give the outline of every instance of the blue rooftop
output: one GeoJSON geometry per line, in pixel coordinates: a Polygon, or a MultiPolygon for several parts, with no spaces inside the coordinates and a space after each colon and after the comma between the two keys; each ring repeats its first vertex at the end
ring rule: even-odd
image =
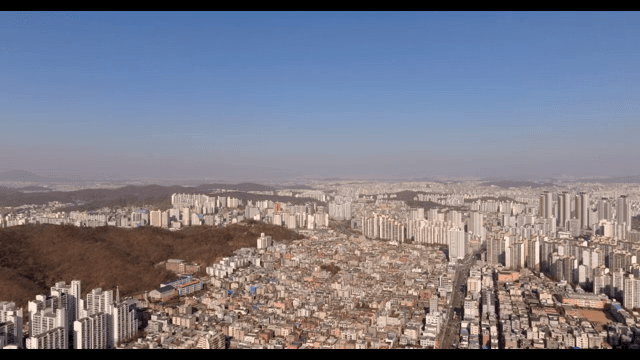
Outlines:
{"type": "Polygon", "coordinates": [[[158,290],[160,293],[164,293],[166,292],[175,290],[175,288],[174,287],[169,285],[170,286],[165,286],[158,289],[158,290]]]}

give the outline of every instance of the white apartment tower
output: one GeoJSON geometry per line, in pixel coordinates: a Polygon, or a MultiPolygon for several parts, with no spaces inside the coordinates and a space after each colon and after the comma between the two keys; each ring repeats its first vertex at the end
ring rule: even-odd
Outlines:
{"type": "Polygon", "coordinates": [[[169,211],[163,211],[161,214],[161,226],[164,228],[168,228],[170,225],[170,220],[169,211]]]}
{"type": "Polygon", "coordinates": [[[191,225],[194,226],[201,225],[201,221],[199,215],[195,213],[191,214],[191,225]]]}
{"type": "Polygon", "coordinates": [[[553,215],[553,194],[548,191],[544,191],[542,195],[541,193],[540,200],[540,207],[539,211],[541,217],[547,219],[552,217],[553,215]]]}
{"type": "Polygon", "coordinates": [[[187,207],[181,209],[181,217],[182,225],[185,226],[189,226],[190,224],[190,209],[187,207]]]}
{"type": "MultiPolygon", "coordinates": [[[[456,227],[463,228],[462,215],[460,212],[453,210],[449,210],[446,215],[446,219],[447,221],[452,223],[454,227],[456,227]]],[[[420,208],[419,210],[423,210],[425,209],[420,208]]],[[[421,216],[423,217],[418,219],[421,219],[425,217],[421,216]]],[[[424,211],[422,212],[424,216],[424,211]]]]}
{"type": "Polygon", "coordinates": [[[347,201],[332,201],[328,203],[329,216],[331,219],[340,220],[351,220],[351,202],[347,201]]]}
{"type": "Polygon", "coordinates": [[[79,306],[79,302],[81,299],[81,281],[77,280],[73,280],[69,286],[64,282],[57,282],[51,289],[51,294],[60,293],[65,293],[67,296],[67,305],[68,317],[74,321],[78,318],[80,309],[79,306]]]}
{"type": "Polygon", "coordinates": [[[624,287],[623,306],[630,311],[636,308],[640,308],[640,279],[636,279],[633,274],[629,274],[628,278],[624,279],[624,287]]]}
{"type": "Polygon", "coordinates": [[[132,337],[136,334],[138,326],[138,322],[136,318],[136,303],[132,300],[125,300],[124,302],[116,303],[112,305],[112,316],[113,332],[109,334],[107,343],[109,343],[109,336],[111,339],[111,344],[116,345],[121,341],[123,341],[132,337]]]}
{"type": "Polygon", "coordinates": [[[257,248],[258,250],[262,249],[266,249],[272,245],[272,241],[271,236],[265,236],[264,232],[263,234],[262,232],[260,238],[257,239],[257,248]]]}
{"type": "MultiPolygon", "coordinates": [[[[79,317],[80,313],[81,287],[81,282],[78,280],[73,280],[69,286],[64,282],[57,282],[51,289],[51,294],[54,296],[58,296],[63,293],[66,294],[67,301],[66,302],[66,307],[67,313],[66,315],[68,323],[68,329],[72,329],[74,321],[79,317]]],[[[70,333],[70,345],[72,348],[74,334],[70,333]]]]}
{"type": "Polygon", "coordinates": [[[51,308],[46,308],[30,314],[30,336],[26,341],[26,345],[27,349],[68,349],[68,322],[66,316],[66,309],[62,308],[55,309],[51,308]]]}
{"type": "Polygon", "coordinates": [[[114,302],[113,291],[111,290],[105,291],[103,292],[101,288],[96,288],[86,295],[86,302],[83,302],[85,307],[83,307],[83,311],[81,311],[81,318],[84,317],[102,312],[109,314],[108,309],[110,305],[114,302]]]}
{"type": "Polygon", "coordinates": [[[564,191],[558,197],[559,202],[558,211],[559,226],[566,230],[567,228],[566,221],[571,219],[571,198],[569,192],[564,191]]]}
{"type": "Polygon", "coordinates": [[[598,203],[598,220],[603,220],[612,221],[613,219],[612,208],[611,204],[608,200],[607,198],[601,198],[598,203]]]}
{"type": "Polygon", "coordinates": [[[4,302],[0,302],[0,338],[4,337],[4,345],[17,345],[19,348],[22,347],[23,331],[23,310],[16,308],[15,303],[11,302],[4,302]]]}
{"type": "MultiPolygon", "coordinates": [[[[113,290],[103,291],[100,287],[92,290],[87,296],[87,301],[81,303],[87,307],[82,311],[82,318],[74,323],[74,331],[77,327],[81,333],[91,335],[90,329],[94,329],[99,332],[103,327],[99,319],[96,319],[96,315],[104,314],[105,319],[104,324],[106,331],[106,348],[113,348],[121,341],[125,340],[135,335],[138,326],[136,317],[135,302],[129,300],[122,302],[119,301],[119,295],[117,292],[115,300],[113,290]],[[87,318],[91,319],[93,317],[94,320],[84,320],[87,318]]],[[[94,333],[97,340],[85,342],[83,346],[102,346],[100,340],[103,336],[98,333],[94,333]]],[[[81,341],[76,339],[76,342],[81,341]]]]}
{"type": "Polygon", "coordinates": [[[527,262],[526,267],[537,272],[541,271],[540,270],[540,242],[539,237],[528,241],[527,262]]]}
{"type": "Polygon", "coordinates": [[[617,214],[616,216],[618,224],[625,224],[626,231],[631,231],[631,220],[630,203],[629,203],[626,195],[622,195],[618,200],[616,210],[617,214]]]}
{"type": "Polygon", "coordinates": [[[88,316],[75,321],[74,324],[74,349],[107,349],[107,315],[100,311],[99,313],[88,316]]]}
{"type": "Polygon", "coordinates": [[[150,225],[153,226],[159,227],[162,226],[161,215],[162,217],[162,212],[159,210],[155,211],[150,211],[150,225]]]}
{"type": "MultiPolygon", "coordinates": [[[[67,305],[67,297],[66,293],[58,293],[54,296],[36,295],[36,301],[28,301],[29,327],[29,336],[34,336],[51,329],[46,327],[44,329],[41,325],[42,318],[33,319],[35,315],[47,309],[54,313],[59,309],[63,311],[66,321],[67,305]]],[[[68,323],[64,325],[68,328],[68,323]]]]}
{"type": "Polygon", "coordinates": [[[51,330],[42,333],[37,335],[32,336],[26,339],[26,349],[68,349],[67,341],[67,337],[65,329],[61,327],[58,327],[51,330]]]}
{"type": "Polygon", "coordinates": [[[589,195],[585,192],[580,192],[580,211],[581,229],[587,229],[589,226],[589,216],[590,210],[589,212],[590,204],[589,195]]]}
{"type": "Polygon", "coordinates": [[[571,195],[568,191],[564,191],[561,196],[563,200],[562,203],[561,212],[562,214],[561,225],[565,230],[567,227],[566,222],[571,219],[571,195]]]}
{"type": "Polygon", "coordinates": [[[485,233],[483,225],[483,215],[478,212],[470,212],[470,216],[468,226],[468,231],[475,235],[480,236],[483,241],[485,240],[485,233]]]}
{"type": "Polygon", "coordinates": [[[106,318],[106,344],[107,348],[113,347],[112,336],[109,335],[113,333],[112,317],[112,307],[114,300],[114,295],[112,290],[105,291],[103,292],[101,288],[96,288],[86,295],[86,301],[81,302],[84,305],[81,320],[88,317],[101,313],[105,314],[106,318]]]}
{"type": "Polygon", "coordinates": [[[449,260],[451,261],[457,259],[463,259],[466,254],[467,240],[468,234],[461,229],[449,229],[449,260]]]}

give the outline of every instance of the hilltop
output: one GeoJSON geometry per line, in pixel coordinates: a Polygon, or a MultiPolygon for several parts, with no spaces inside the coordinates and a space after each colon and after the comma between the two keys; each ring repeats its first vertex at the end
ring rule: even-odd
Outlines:
{"type": "MultiPolygon", "coordinates": [[[[40,205],[55,201],[63,203],[73,203],[94,209],[106,206],[142,206],[146,204],[171,207],[170,196],[175,193],[183,193],[211,195],[212,191],[219,189],[235,191],[270,191],[272,188],[257,184],[246,183],[236,185],[224,184],[204,184],[194,187],[188,187],[175,185],[171,186],[152,185],[140,186],[130,185],[113,189],[87,189],[72,191],[53,191],[31,192],[37,188],[12,189],[4,187],[0,187],[0,206],[18,206],[26,204],[40,205]],[[20,190],[31,190],[26,193],[20,190]]],[[[218,196],[227,196],[225,192],[218,196]]]]}
{"type": "Polygon", "coordinates": [[[586,183],[590,183],[611,184],[634,183],[640,183],[640,175],[635,175],[631,176],[611,177],[597,179],[580,179],[576,181],[586,183]]]}
{"type": "Polygon", "coordinates": [[[484,197],[474,198],[464,199],[465,204],[466,203],[470,203],[478,201],[492,201],[501,202],[499,201],[506,202],[512,202],[516,203],[525,204],[526,203],[520,202],[512,198],[504,196],[494,197],[490,196],[486,196],[484,197]]]}
{"type": "Polygon", "coordinates": [[[217,258],[231,255],[236,249],[256,246],[256,240],[262,232],[278,241],[290,241],[304,237],[284,227],[249,221],[221,228],[205,226],[190,227],[174,232],[160,228],[150,227],[127,229],[112,227],[84,228],[72,226],[40,225],[21,226],[0,229],[0,301],[14,301],[21,306],[26,306],[27,301],[34,299],[36,294],[48,294],[51,286],[58,281],[82,280],[83,295],[94,288],[113,289],[119,285],[121,294],[125,296],[157,288],[163,282],[175,277],[173,273],[153,265],[171,258],[180,259],[206,266],[211,265],[217,258]]]}
{"type": "Polygon", "coordinates": [[[230,191],[271,191],[275,190],[274,188],[264,185],[253,183],[240,183],[235,185],[231,184],[202,184],[195,187],[196,190],[201,191],[210,191],[218,189],[222,189],[230,191]]]}
{"type": "Polygon", "coordinates": [[[400,192],[395,193],[396,197],[394,198],[389,198],[386,200],[400,200],[405,202],[409,207],[414,208],[424,208],[425,210],[437,208],[446,208],[456,210],[463,210],[461,207],[448,205],[442,205],[431,201],[427,201],[413,200],[418,194],[429,195],[439,195],[446,196],[443,194],[431,192],[405,190],[400,192]]]}
{"type": "Polygon", "coordinates": [[[494,186],[502,188],[509,188],[513,187],[516,188],[525,187],[529,187],[533,189],[538,188],[544,188],[557,186],[556,184],[550,183],[539,183],[528,181],[521,181],[505,180],[504,181],[500,181],[486,182],[481,184],[484,186],[494,186]]]}
{"type": "Polygon", "coordinates": [[[278,187],[281,189],[300,190],[314,190],[314,188],[310,186],[301,184],[295,184],[293,185],[283,185],[278,187]]]}

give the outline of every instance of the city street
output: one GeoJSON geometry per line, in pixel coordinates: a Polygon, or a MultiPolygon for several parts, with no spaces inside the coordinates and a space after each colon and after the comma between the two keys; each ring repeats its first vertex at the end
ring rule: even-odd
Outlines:
{"type": "Polygon", "coordinates": [[[460,331],[460,324],[463,313],[463,309],[465,294],[461,287],[465,285],[469,274],[469,269],[475,260],[476,256],[479,252],[479,251],[467,255],[458,265],[456,272],[455,280],[453,286],[453,298],[447,314],[447,320],[442,329],[442,340],[440,343],[440,349],[449,349],[453,347],[453,343],[457,345],[460,331]]]}

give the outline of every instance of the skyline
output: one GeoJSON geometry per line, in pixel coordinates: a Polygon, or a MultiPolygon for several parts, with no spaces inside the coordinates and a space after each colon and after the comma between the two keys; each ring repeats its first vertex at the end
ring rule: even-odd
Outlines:
{"type": "Polygon", "coordinates": [[[639,134],[638,79],[640,20],[636,13],[52,13],[0,14],[0,83],[0,105],[3,109],[4,129],[0,133],[0,172],[20,169],[55,178],[66,173],[103,174],[118,178],[162,177],[249,180],[285,178],[397,178],[450,176],[505,177],[577,175],[623,176],[640,174],[636,159],[640,149],[633,141],[639,134]]]}

